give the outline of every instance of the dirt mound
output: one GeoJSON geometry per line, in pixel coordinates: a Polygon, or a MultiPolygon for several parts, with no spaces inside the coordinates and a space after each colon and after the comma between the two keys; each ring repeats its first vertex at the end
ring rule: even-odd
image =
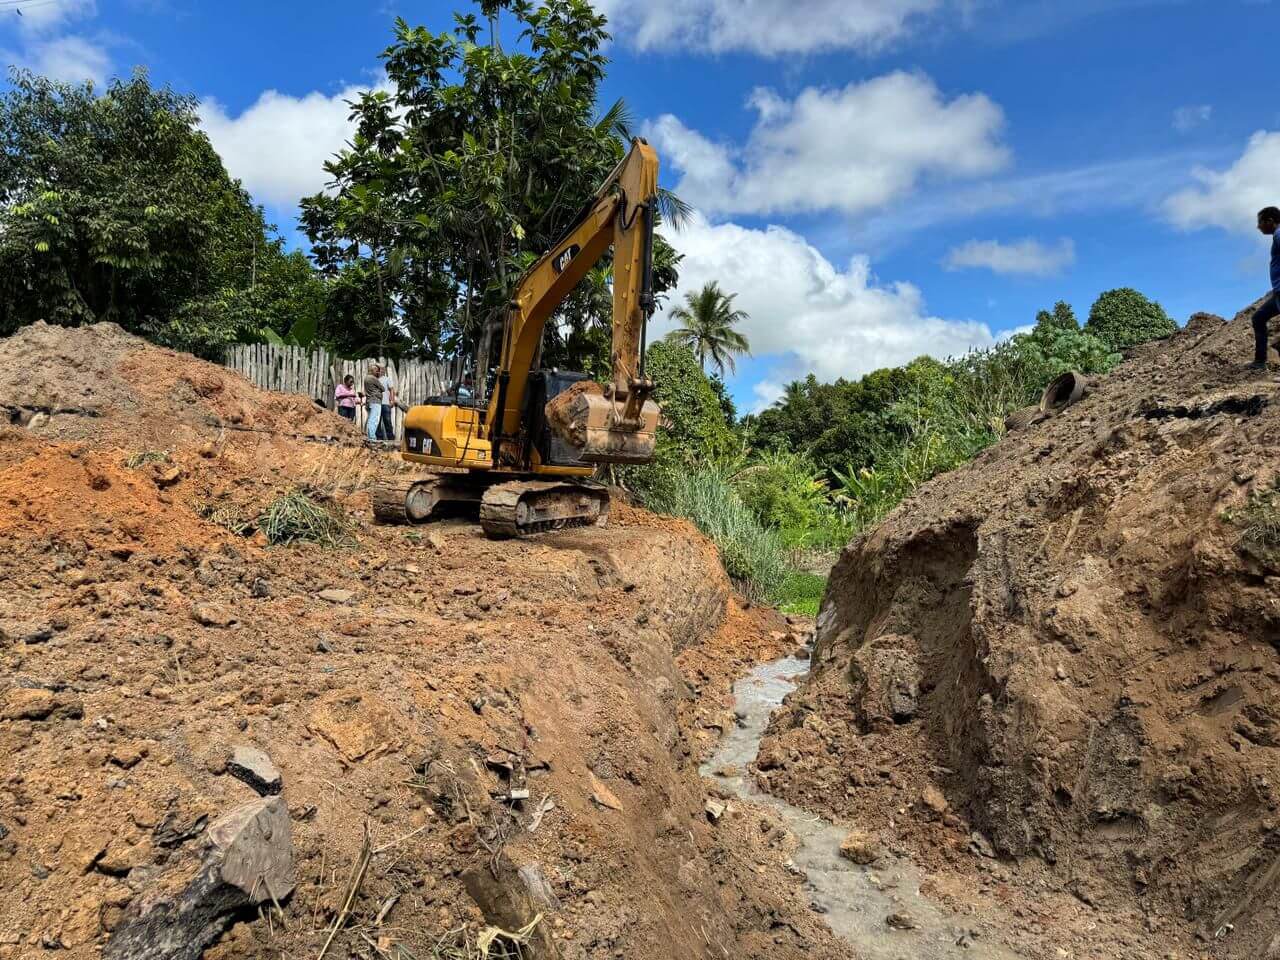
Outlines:
{"type": "MultiPolygon", "coordinates": [[[[777,792],[872,828],[940,867],[951,865],[956,888],[977,881],[1043,924],[1057,923],[1097,955],[1170,956],[1174,945],[1231,957],[1273,956],[1280,860],[1280,571],[1276,554],[1247,547],[1237,520],[1250,500],[1275,488],[1280,434],[1280,383],[1246,370],[1252,342],[1247,311],[1230,324],[1201,314],[1170,340],[1145,346],[1061,416],[1007,437],[970,466],[931,482],[875,529],[848,546],[835,570],[819,622],[813,677],[776,721],[761,751],[760,776],[777,792]]],[[[1031,955],[1055,956],[1043,946],[1027,945],[1031,955]]]]}
{"type": "Polygon", "coordinates": [[[749,666],[795,642],[777,615],[733,603],[713,547],[689,527],[623,508],[618,528],[566,532],[527,542],[489,543],[474,522],[401,529],[370,524],[368,486],[403,464],[346,439],[347,424],[300,399],[261,392],[220,367],[148,346],[108,325],[71,330],[38,325],[0,343],[0,400],[15,421],[0,436],[0,606],[0,898],[0,958],[24,958],[59,949],[72,958],[129,955],[129,944],[216,939],[205,957],[317,956],[336,925],[330,957],[473,957],[483,928],[529,924],[539,958],[844,958],[788,871],[784,833],[767,815],[725,804],[713,819],[696,762],[725,723],[730,683],[749,666]],[[206,883],[225,815],[276,791],[271,824],[287,818],[292,865],[264,871],[292,890],[278,912],[260,883],[238,893],[206,883]],[[283,491],[300,487],[348,515],[356,545],[272,547],[228,529],[283,491]]]}
{"type": "Polygon", "coordinates": [[[257,389],[244,378],[220,366],[154,346],[109,322],[71,329],[36,322],[0,342],[0,409],[13,424],[22,424],[41,437],[64,440],[88,440],[138,448],[170,446],[187,442],[212,428],[273,431],[312,436],[347,437],[355,433],[349,423],[302,396],[275,394],[257,389]]]}

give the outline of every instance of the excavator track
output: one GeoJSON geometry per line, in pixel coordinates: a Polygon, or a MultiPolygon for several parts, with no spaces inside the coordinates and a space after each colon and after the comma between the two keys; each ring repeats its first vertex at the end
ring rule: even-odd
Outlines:
{"type": "Polygon", "coordinates": [[[384,524],[399,525],[422,523],[428,520],[438,501],[437,492],[444,477],[415,477],[378,484],[371,489],[372,508],[377,522],[384,524]]]}
{"type": "Polygon", "coordinates": [[[492,539],[520,538],[571,527],[604,526],[608,519],[610,503],[608,489],[602,485],[572,482],[517,481],[490,486],[481,500],[480,520],[485,534],[492,539]]]}

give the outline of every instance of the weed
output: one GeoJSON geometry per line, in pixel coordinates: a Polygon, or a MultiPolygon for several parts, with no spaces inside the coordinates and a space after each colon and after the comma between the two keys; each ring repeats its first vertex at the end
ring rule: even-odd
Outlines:
{"type": "Polygon", "coordinates": [[[782,612],[816,617],[827,587],[827,578],[800,571],[792,571],[786,578],[771,599],[782,612]]]}
{"type": "Polygon", "coordinates": [[[170,453],[167,451],[147,450],[136,453],[129,457],[125,462],[125,466],[129,469],[137,469],[151,463],[162,463],[170,461],[170,453]]]}
{"type": "Polygon", "coordinates": [[[228,530],[238,536],[247,537],[256,530],[256,523],[254,519],[248,516],[238,507],[228,504],[217,505],[210,503],[206,503],[197,510],[198,514],[207,521],[228,530]]]}
{"type": "Polygon", "coordinates": [[[1272,560],[1280,559],[1280,479],[1273,486],[1265,490],[1253,492],[1242,509],[1231,514],[1230,519],[1242,528],[1242,543],[1261,559],[1272,560]]]}
{"type": "Polygon", "coordinates": [[[353,541],[352,525],[346,517],[316,502],[302,490],[294,490],[273,500],[259,516],[257,525],[270,543],[276,545],[288,545],[303,542],[314,543],[329,547],[350,545],[353,541]]]}

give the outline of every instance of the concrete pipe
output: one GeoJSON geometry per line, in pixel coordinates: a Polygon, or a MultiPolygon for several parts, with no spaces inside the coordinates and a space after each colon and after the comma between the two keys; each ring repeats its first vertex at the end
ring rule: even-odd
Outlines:
{"type": "Polygon", "coordinates": [[[1048,416],[1057,415],[1076,403],[1087,395],[1089,387],[1088,379],[1078,372],[1072,371],[1063,374],[1052,381],[1043,392],[1040,404],[1040,411],[1048,416]]]}

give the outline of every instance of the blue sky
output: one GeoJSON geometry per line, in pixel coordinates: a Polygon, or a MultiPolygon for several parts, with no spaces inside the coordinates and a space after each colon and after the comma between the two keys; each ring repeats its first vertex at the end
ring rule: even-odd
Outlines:
{"type": "MultiPolygon", "coordinates": [[[[946,355],[984,344],[1032,321],[1036,310],[1066,298],[1083,318],[1099,291],[1133,285],[1159,300],[1180,321],[1199,309],[1230,315],[1267,289],[1266,245],[1251,229],[1257,207],[1280,202],[1280,114],[1275,47],[1280,11],[1272,0],[656,0],[600,0],[616,32],[605,100],[624,96],[663,158],[663,180],[700,210],[693,226],[669,238],[686,256],[680,293],[713,278],[737,294],[755,350],[729,381],[742,409],[769,403],[786,381],[813,371],[822,379],[855,375],[923,353],[946,355]]],[[[465,3],[196,3],[179,0],[0,0],[1,58],[67,79],[104,78],[145,63],[155,80],[202,97],[205,127],[226,161],[285,231],[292,231],[298,196],[323,186],[320,164],[347,136],[345,98],[379,81],[378,60],[395,15],[442,30],[465,3]]]]}

